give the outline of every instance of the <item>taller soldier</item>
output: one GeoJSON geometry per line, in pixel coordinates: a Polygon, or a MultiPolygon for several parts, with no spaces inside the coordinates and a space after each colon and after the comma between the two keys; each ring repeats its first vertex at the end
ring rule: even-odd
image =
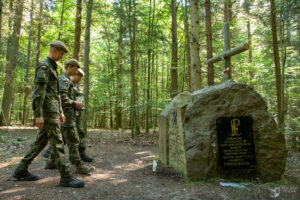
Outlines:
{"type": "Polygon", "coordinates": [[[60,130],[60,123],[64,123],[65,119],[61,105],[59,90],[57,67],[56,62],[63,58],[64,54],[68,52],[67,48],[63,42],[57,40],[51,43],[50,44],[50,54],[45,60],[38,64],[35,74],[34,86],[32,96],[32,103],[35,119],[35,124],[40,130],[36,139],[29,151],[23,158],[14,172],[13,177],[19,180],[34,181],[40,178],[36,175],[32,174],[27,170],[30,164],[38,154],[42,151],[49,141],[52,149],[53,149],[53,154],[61,176],[59,185],[61,186],[78,188],[83,187],[85,183],[70,175],[70,168],[65,157],[62,136],[60,130]]]}

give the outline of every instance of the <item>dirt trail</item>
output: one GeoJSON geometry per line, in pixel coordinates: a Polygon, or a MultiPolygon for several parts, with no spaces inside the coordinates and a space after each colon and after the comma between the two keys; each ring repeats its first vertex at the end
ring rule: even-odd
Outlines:
{"type": "MultiPolygon", "coordinates": [[[[254,199],[271,199],[270,194],[275,187],[279,187],[281,191],[278,199],[283,199],[296,200],[300,199],[300,188],[297,182],[292,182],[284,178],[282,181],[270,183],[243,183],[245,188],[224,187],[219,184],[225,180],[218,179],[210,180],[205,182],[187,183],[181,175],[169,168],[158,165],[156,173],[152,172],[152,166],[153,160],[158,158],[158,150],[156,144],[157,134],[153,133],[147,136],[140,136],[134,141],[129,139],[129,133],[119,134],[121,133],[104,130],[95,130],[89,132],[88,147],[88,153],[95,157],[93,164],[97,169],[89,176],[76,176],[86,182],[86,187],[78,189],[58,187],[59,177],[57,170],[44,170],[43,166],[45,159],[40,156],[31,164],[30,171],[40,176],[42,179],[35,182],[29,182],[13,181],[11,176],[14,169],[35,137],[36,130],[1,130],[2,143],[0,140],[0,199],[26,199],[30,200],[47,199],[56,199],[73,200],[77,199],[134,200],[154,200],[158,199],[167,200],[205,200],[209,199],[213,200],[254,199]]],[[[291,158],[290,161],[292,166],[296,166],[300,164],[299,160],[291,158]]],[[[291,174],[299,172],[299,168],[293,168],[294,171],[286,170],[291,174]]]]}

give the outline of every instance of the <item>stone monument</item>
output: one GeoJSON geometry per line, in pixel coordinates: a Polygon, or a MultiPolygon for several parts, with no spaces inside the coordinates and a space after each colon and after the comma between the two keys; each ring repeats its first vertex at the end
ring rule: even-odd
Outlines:
{"type": "Polygon", "coordinates": [[[247,85],[228,80],[224,83],[217,86],[209,86],[192,94],[187,91],[176,96],[160,115],[159,128],[160,133],[159,138],[159,152],[161,162],[172,167],[186,176],[189,180],[195,180],[212,178],[216,177],[249,179],[254,178],[259,178],[264,181],[279,180],[284,171],[287,153],[284,136],[279,130],[272,116],[268,113],[266,104],[262,97],[255,91],[247,85]]]}

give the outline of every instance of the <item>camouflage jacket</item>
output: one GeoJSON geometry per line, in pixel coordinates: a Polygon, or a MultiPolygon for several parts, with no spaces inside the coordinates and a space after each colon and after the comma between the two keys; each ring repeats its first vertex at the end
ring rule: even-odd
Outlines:
{"type": "Polygon", "coordinates": [[[75,107],[76,105],[74,85],[72,81],[70,79],[68,75],[65,72],[60,76],[59,81],[59,92],[61,97],[62,107],[66,120],[64,124],[61,125],[65,127],[70,127],[75,126],[76,122],[75,121],[75,107]]]}
{"type": "Polygon", "coordinates": [[[59,93],[57,66],[56,62],[49,57],[37,65],[37,68],[36,68],[34,85],[32,95],[32,105],[35,117],[43,117],[46,123],[55,123],[55,124],[59,123],[59,113],[62,113],[61,103],[59,93]]]}
{"type": "MultiPolygon", "coordinates": [[[[83,94],[80,89],[76,83],[73,83],[73,85],[75,93],[75,100],[80,102],[84,103],[83,94]]],[[[80,117],[81,113],[81,111],[76,110],[75,113],[76,117],[80,117]]]]}

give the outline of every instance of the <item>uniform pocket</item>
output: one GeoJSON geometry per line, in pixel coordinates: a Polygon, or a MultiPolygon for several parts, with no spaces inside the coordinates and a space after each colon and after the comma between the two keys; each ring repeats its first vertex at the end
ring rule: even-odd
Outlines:
{"type": "Polygon", "coordinates": [[[44,119],[45,123],[52,124],[59,124],[59,113],[53,112],[46,112],[44,119]]]}

